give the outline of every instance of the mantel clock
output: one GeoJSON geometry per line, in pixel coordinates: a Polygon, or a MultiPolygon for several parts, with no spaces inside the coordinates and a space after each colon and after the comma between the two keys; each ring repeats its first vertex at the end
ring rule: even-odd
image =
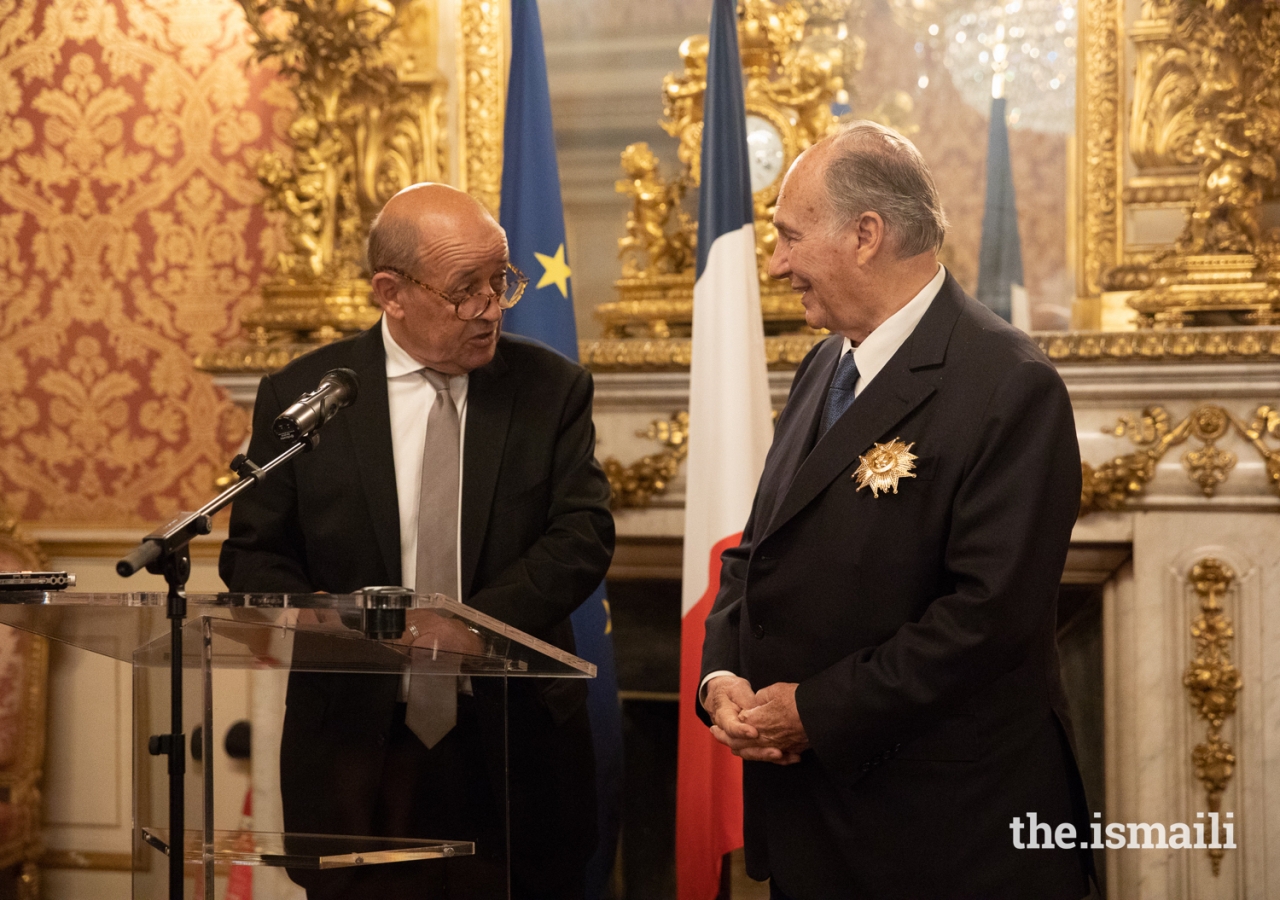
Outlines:
{"type": "MultiPolygon", "coordinates": [[[[862,14],[852,0],[778,4],[765,0],[744,0],[738,5],[740,53],[743,67],[749,169],[756,225],[762,308],[767,332],[777,334],[804,328],[802,305],[788,286],[768,279],[767,268],[777,237],[771,219],[783,176],[799,153],[830,132],[837,122],[831,103],[847,100],[846,86],[852,74],[860,69],[864,50],[861,39],[848,33],[849,18],[862,14]]],[[[623,177],[616,189],[632,198],[625,237],[619,242],[623,276],[617,283],[619,301],[598,307],[609,338],[687,336],[691,321],[697,223],[683,210],[683,200],[700,183],[703,100],[706,88],[707,38],[699,34],[685,40],[679,48],[683,68],[663,79],[664,130],[677,139],[681,174],[667,181],[658,171],[658,159],[644,143],[630,145],[622,154],[623,177]]]]}

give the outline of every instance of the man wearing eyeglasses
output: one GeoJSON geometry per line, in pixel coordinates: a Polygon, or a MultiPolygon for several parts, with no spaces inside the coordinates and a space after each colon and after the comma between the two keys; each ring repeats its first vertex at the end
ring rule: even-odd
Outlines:
{"type": "MultiPolygon", "coordinates": [[[[567,651],[575,649],[569,615],[602,580],[615,542],[607,482],[594,457],[591,377],[586,370],[537,343],[501,334],[502,313],[518,301],[528,280],[509,264],[505,233],[482,206],[465,193],[437,183],[405,188],[388,202],[371,227],[368,248],[372,292],[384,315],[373,329],[310,353],[261,381],[249,456],[261,463],[283,450],[270,431],[275,415],[334,367],[350,367],[360,376],[359,400],[325,428],[321,443],[236,501],[219,569],[232,591],[347,593],[370,585],[405,585],[421,593],[443,593],[567,651]]],[[[533,678],[507,682],[505,726],[500,679],[462,679],[425,707],[412,674],[369,676],[300,671],[308,636],[296,636],[281,751],[281,778],[286,832],[399,836],[476,841],[475,857],[320,871],[290,870],[312,900],[506,897],[504,815],[510,820],[511,897],[582,898],[584,870],[595,846],[594,769],[583,681],[533,678]],[[503,811],[503,744],[509,745],[509,814],[503,811]]],[[[404,643],[430,644],[426,623],[410,612],[404,643]]]]}

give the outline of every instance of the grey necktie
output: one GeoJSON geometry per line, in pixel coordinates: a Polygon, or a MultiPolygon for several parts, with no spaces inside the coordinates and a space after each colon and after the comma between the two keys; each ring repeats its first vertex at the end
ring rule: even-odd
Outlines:
{"type": "MultiPolygon", "coordinates": [[[[460,441],[459,415],[449,388],[448,376],[425,368],[422,373],[435,389],[436,395],[428,417],[424,448],[418,509],[418,537],[415,590],[422,594],[440,593],[453,598],[457,592],[457,530],[459,503],[460,441]]],[[[422,648],[414,650],[405,723],[429,749],[439,742],[455,725],[457,710],[457,682],[454,677],[430,673],[433,654],[422,648]]]]}
{"type": "Polygon", "coordinates": [[[843,355],[839,362],[828,392],[818,435],[819,440],[848,409],[853,403],[855,397],[854,392],[859,374],[854,358],[854,354],[851,349],[843,355]]]}

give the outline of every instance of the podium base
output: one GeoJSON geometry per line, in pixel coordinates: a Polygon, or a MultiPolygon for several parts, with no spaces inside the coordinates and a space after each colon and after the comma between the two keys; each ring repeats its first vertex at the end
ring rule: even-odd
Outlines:
{"type": "MultiPolygon", "coordinates": [[[[187,863],[202,864],[210,861],[215,864],[254,865],[318,870],[474,855],[474,842],[460,841],[237,831],[214,831],[211,849],[206,853],[202,831],[188,830],[185,836],[183,857],[187,863]]],[[[168,829],[143,827],[142,836],[146,843],[169,856],[168,829]]]]}

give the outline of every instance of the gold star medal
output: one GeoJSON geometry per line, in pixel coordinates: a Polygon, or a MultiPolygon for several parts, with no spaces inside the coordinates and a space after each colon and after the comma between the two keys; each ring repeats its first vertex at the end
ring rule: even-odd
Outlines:
{"type": "Polygon", "coordinates": [[[857,479],[859,492],[864,487],[870,487],[875,499],[881,491],[897,493],[899,480],[904,477],[915,478],[913,462],[917,457],[909,452],[915,443],[905,444],[896,437],[893,441],[882,444],[875,444],[868,453],[860,457],[860,464],[852,477],[857,479]]]}

